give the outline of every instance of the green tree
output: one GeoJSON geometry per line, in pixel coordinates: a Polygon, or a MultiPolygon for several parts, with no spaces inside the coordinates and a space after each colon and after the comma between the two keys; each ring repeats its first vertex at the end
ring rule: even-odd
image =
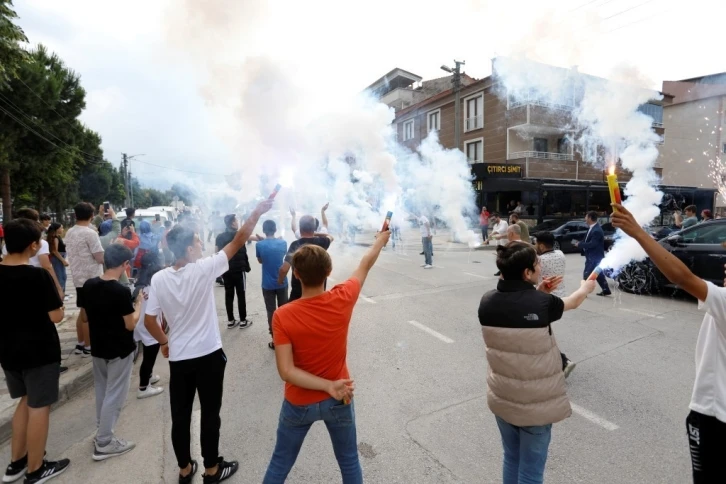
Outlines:
{"type": "MultiPolygon", "coordinates": [[[[13,8],[12,0],[0,0],[0,93],[8,92],[8,82],[15,77],[18,70],[25,61],[27,54],[20,46],[20,44],[28,41],[22,29],[13,22],[18,17],[13,8]]],[[[12,219],[12,203],[11,199],[10,166],[8,148],[12,142],[0,129],[0,197],[2,201],[5,220],[12,219]]]]}
{"type": "Polygon", "coordinates": [[[167,191],[167,196],[168,194],[170,201],[175,196],[179,197],[179,200],[183,201],[185,205],[193,205],[197,196],[197,195],[194,189],[182,183],[176,183],[172,185],[171,189],[167,191]]]}

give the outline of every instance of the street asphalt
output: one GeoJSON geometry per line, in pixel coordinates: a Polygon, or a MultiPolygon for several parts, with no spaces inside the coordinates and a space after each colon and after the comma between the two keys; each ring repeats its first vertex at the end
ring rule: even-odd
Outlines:
{"type": "MultiPolygon", "coordinates": [[[[423,259],[414,243],[404,250],[384,252],[367,280],[350,325],[348,364],[357,387],[355,399],[359,446],[365,483],[501,483],[502,450],[495,419],[486,406],[486,359],[477,313],[480,296],[496,286],[494,252],[435,250],[433,270],[422,270],[423,259]]],[[[568,313],[553,326],[561,349],[578,365],[567,382],[574,411],[572,417],[554,426],[546,474],[546,483],[687,483],[691,477],[685,423],[694,375],[694,348],[702,316],[693,300],[684,297],[634,296],[615,289],[612,298],[590,296],[580,309],[568,313]]],[[[228,357],[222,418],[221,455],[241,462],[239,473],[227,482],[260,483],[273,449],[283,388],[275,366],[274,353],[266,347],[269,340],[260,286],[260,269],[250,245],[253,269],[248,280],[247,301],[252,328],[226,330],[222,287],[214,288],[224,347],[228,357]]],[[[72,465],[55,483],[176,483],[177,468],[171,444],[168,394],[137,401],[138,362],[130,394],[116,430],[119,436],[139,443],[137,449],[126,455],[99,463],[91,460],[95,420],[94,396],[91,388],[52,413],[48,458],[69,457],[72,465]]],[[[325,427],[321,422],[310,431],[288,483],[340,483],[340,476],[325,427]]],[[[331,249],[334,263],[333,282],[345,280],[366,248],[335,243],[331,249]]],[[[584,259],[577,255],[567,255],[567,290],[574,290],[582,274],[584,259]]],[[[168,363],[160,357],[154,370],[163,376],[160,384],[168,390],[168,363]]],[[[194,457],[200,461],[198,439],[199,412],[193,420],[194,457]]],[[[9,462],[8,444],[0,449],[0,463],[9,462]]]]}

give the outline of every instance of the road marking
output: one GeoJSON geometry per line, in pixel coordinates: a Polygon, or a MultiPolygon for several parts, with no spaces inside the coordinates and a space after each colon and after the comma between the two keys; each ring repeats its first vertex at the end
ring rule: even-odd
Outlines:
{"type": "Polygon", "coordinates": [[[484,276],[468,272],[464,271],[463,272],[464,274],[484,279],[490,279],[493,277],[489,276],[484,276]]]}
{"type": "Polygon", "coordinates": [[[663,319],[662,317],[658,316],[655,314],[645,312],[627,308],[624,308],[620,307],[619,310],[638,314],[646,316],[653,318],[654,317],[658,317],[659,319],[663,319]]]}
{"type": "Polygon", "coordinates": [[[570,402],[571,407],[574,412],[592,422],[610,431],[618,430],[619,426],[599,416],[580,406],[570,402]]]}
{"type": "Polygon", "coordinates": [[[413,320],[408,321],[408,323],[417,328],[429,334],[446,343],[453,343],[454,341],[446,336],[428,327],[423,324],[413,320]]]}
{"type": "Polygon", "coordinates": [[[200,444],[201,413],[201,407],[200,409],[194,410],[192,414],[191,444],[191,456],[197,456],[201,455],[200,444]]]}

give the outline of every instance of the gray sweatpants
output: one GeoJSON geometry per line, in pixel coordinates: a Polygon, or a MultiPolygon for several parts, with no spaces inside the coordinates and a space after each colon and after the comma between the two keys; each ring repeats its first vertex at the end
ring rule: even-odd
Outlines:
{"type": "Polygon", "coordinates": [[[133,352],[126,357],[109,360],[93,357],[93,370],[96,399],[97,429],[96,444],[105,447],[115,436],[113,431],[128,393],[130,385],[130,379],[133,367],[133,352]]]}
{"type": "Polygon", "coordinates": [[[276,290],[270,290],[262,289],[267,314],[268,324],[270,335],[272,335],[272,320],[275,310],[288,302],[288,287],[284,287],[276,290]]]}

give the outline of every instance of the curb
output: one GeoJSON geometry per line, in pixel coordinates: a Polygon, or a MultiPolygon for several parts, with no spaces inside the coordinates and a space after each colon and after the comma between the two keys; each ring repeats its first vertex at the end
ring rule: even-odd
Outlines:
{"type": "MultiPolygon", "coordinates": [[[[83,365],[75,369],[69,369],[66,374],[61,375],[61,380],[59,386],[59,400],[50,407],[52,411],[65,404],[77,395],[93,385],[93,378],[92,363],[89,358],[88,364],[83,365]]],[[[0,415],[0,445],[9,440],[12,434],[12,421],[15,405],[5,413],[8,415],[0,415]]]]}

